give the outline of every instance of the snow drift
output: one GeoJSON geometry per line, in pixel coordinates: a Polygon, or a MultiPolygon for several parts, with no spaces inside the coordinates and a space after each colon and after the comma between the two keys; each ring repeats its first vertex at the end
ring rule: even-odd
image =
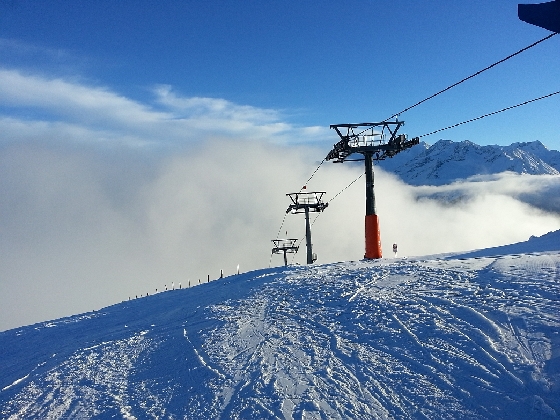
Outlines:
{"type": "Polygon", "coordinates": [[[560,303],[560,230],[505,249],[461,255],[337,263],[329,265],[267,269],[229,277],[188,289],[169,291],[117,304],[98,311],[0,333],[0,417],[9,419],[34,418],[250,418],[556,418],[560,412],[560,303]]]}

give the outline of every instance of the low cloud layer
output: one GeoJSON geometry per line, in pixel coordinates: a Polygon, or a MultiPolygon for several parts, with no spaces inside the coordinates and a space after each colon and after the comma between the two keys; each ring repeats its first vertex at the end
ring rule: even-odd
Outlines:
{"type": "MultiPolygon", "coordinates": [[[[289,203],[285,193],[299,190],[317,164],[313,159],[325,151],[310,148],[277,146],[261,143],[223,140],[210,142],[188,153],[156,158],[140,158],[136,153],[122,153],[117,160],[87,149],[54,148],[29,145],[4,148],[0,161],[0,227],[1,329],[91,310],[179,283],[183,286],[218,277],[221,269],[227,275],[234,274],[238,263],[243,271],[267,267],[270,261],[271,239],[275,238],[289,203]]],[[[464,183],[461,188],[474,192],[470,198],[451,205],[434,199],[420,198],[426,191],[443,193],[446,187],[411,187],[378,169],[376,173],[376,189],[384,254],[391,258],[391,243],[398,243],[401,256],[468,250],[510,243],[560,228],[560,217],[539,210],[515,198],[528,186],[550,185],[550,177],[504,176],[493,181],[464,183]]],[[[362,178],[334,200],[312,226],[313,241],[320,263],[362,258],[363,252],[364,183],[362,178]]],[[[324,164],[309,184],[309,190],[324,190],[328,201],[361,173],[361,166],[324,164]]],[[[304,215],[290,215],[286,217],[280,236],[301,238],[304,234],[304,215]]],[[[305,242],[293,262],[305,263],[305,242]]],[[[272,265],[283,264],[281,256],[272,256],[272,265]]]]}
{"type": "MultiPolygon", "coordinates": [[[[324,146],[303,146],[296,143],[316,144],[329,131],[312,127],[297,127],[284,121],[280,112],[234,104],[223,99],[179,97],[170,87],[155,87],[153,103],[143,104],[106,89],[83,85],[73,81],[24,74],[14,70],[0,71],[0,217],[0,330],[95,309],[181,283],[183,287],[209,278],[234,274],[238,263],[242,272],[283,263],[282,256],[271,256],[271,239],[276,238],[289,203],[286,193],[298,191],[328,151],[324,146]]],[[[385,256],[391,257],[392,243],[398,243],[400,257],[475,249],[519,241],[560,228],[560,217],[550,209],[550,192],[560,190],[559,178],[504,175],[445,187],[412,187],[376,168],[376,194],[385,256]]],[[[320,263],[363,258],[364,186],[363,177],[333,200],[312,226],[313,242],[320,263]]],[[[364,171],[361,165],[324,163],[308,185],[308,190],[326,191],[328,201],[364,171]]],[[[279,236],[302,238],[305,232],[303,215],[287,215],[279,236]]],[[[305,242],[293,262],[305,263],[305,242]]]]}

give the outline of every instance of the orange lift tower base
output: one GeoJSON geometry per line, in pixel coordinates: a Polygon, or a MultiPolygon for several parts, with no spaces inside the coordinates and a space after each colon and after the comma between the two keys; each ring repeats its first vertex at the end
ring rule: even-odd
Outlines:
{"type": "Polygon", "coordinates": [[[383,160],[394,156],[398,153],[419,143],[419,137],[408,140],[405,134],[397,135],[397,131],[405,122],[397,120],[393,122],[387,121],[376,123],[344,124],[331,125],[330,128],[335,129],[341,139],[327,155],[326,160],[333,160],[336,164],[348,161],[365,160],[366,188],[365,242],[365,259],[375,259],[382,258],[382,253],[379,220],[376,210],[374,190],[374,181],[373,160],[383,160]],[[347,159],[352,155],[357,153],[363,155],[363,159],[347,159]]]}
{"type": "Polygon", "coordinates": [[[366,204],[365,227],[365,253],[364,258],[369,259],[377,259],[382,258],[382,252],[380,232],[379,219],[376,211],[374,189],[374,177],[372,156],[371,153],[364,153],[366,181],[366,204]]]}

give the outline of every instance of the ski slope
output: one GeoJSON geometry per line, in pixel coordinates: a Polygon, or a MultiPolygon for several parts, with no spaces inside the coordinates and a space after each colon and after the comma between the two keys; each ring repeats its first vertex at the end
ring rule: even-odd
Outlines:
{"type": "Polygon", "coordinates": [[[212,418],[253,419],[362,419],[505,418],[510,419],[557,418],[560,413],[560,230],[521,244],[469,254],[337,263],[325,265],[267,269],[230,277],[188,289],[170,291],[117,304],[99,311],[15,329],[0,333],[0,417],[4,419],[45,418],[207,419],[212,418]]]}

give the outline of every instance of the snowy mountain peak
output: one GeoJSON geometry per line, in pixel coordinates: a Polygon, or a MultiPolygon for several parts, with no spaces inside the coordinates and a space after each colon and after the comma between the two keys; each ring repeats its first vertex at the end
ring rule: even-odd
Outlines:
{"type": "Polygon", "coordinates": [[[397,174],[406,182],[413,185],[441,185],[448,184],[460,179],[464,179],[477,175],[495,174],[508,171],[523,174],[539,174],[560,175],[560,151],[550,151],[539,141],[520,143],[514,143],[508,146],[499,146],[495,145],[481,146],[467,140],[459,142],[454,142],[450,140],[440,140],[430,147],[424,143],[422,148],[413,148],[402,153],[395,158],[380,163],[381,167],[397,174]]]}
{"type": "Polygon", "coordinates": [[[527,150],[532,151],[544,150],[548,150],[540,141],[536,140],[532,142],[517,142],[513,143],[509,146],[508,147],[514,148],[518,148],[527,150]]]}

